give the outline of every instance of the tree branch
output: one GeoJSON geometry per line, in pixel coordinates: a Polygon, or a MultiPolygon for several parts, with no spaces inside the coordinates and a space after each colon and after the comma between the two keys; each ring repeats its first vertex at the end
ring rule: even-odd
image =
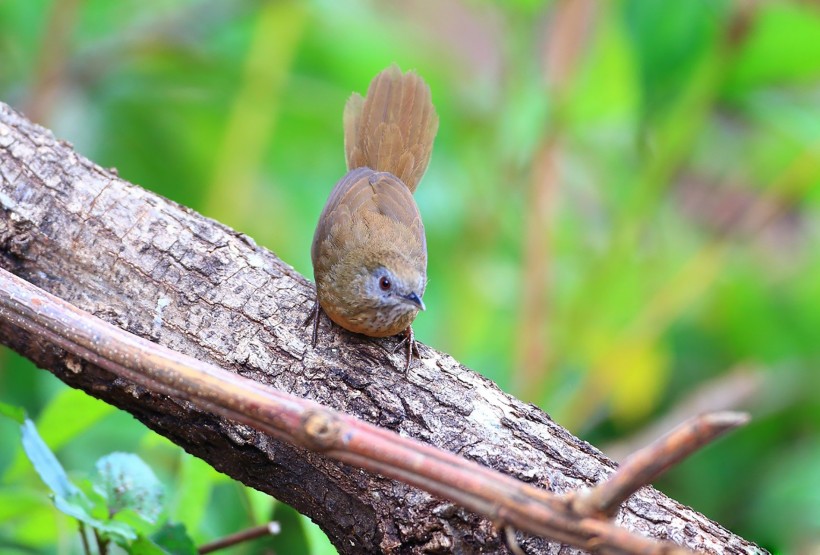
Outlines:
{"type": "Polygon", "coordinates": [[[633,457],[605,481],[591,489],[555,495],[458,456],[326,408],[311,401],[284,393],[153,343],[115,327],[0,269],[0,319],[44,338],[71,354],[109,371],[119,377],[179,400],[189,401],[198,408],[250,426],[270,436],[372,472],[412,485],[489,518],[497,526],[514,528],[608,555],[685,555],[690,552],[674,544],[656,542],[609,523],[622,503],[652,478],[716,436],[746,421],[746,416],[733,413],[719,413],[696,419],[633,457]]]}
{"type": "MultiPolygon", "coordinates": [[[[424,347],[424,358],[404,374],[400,354],[391,355],[393,340],[373,340],[354,336],[336,328],[323,329],[322,343],[314,350],[309,346],[309,333],[302,326],[314,293],[305,279],[248,238],[122,180],[95,165],[6,107],[0,104],[0,267],[124,330],[271,387],[305,397],[377,425],[426,442],[550,491],[561,493],[600,483],[615,467],[600,453],[553,423],[542,411],[501,393],[494,384],[466,369],[448,356],[424,347]]],[[[1,340],[72,385],[131,412],[148,425],[226,473],[295,506],[319,523],[342,553],[389,552],[506,552],[503,535],[491,522],[409,486],[363,472],[202,410],[182,399],[153,392],[122,378],[112,380],[104,369],[67,355],[46,337],[33,335],[5,322],[0,324],[1,340]]],[[[668,540],[697,550],[726,553],[754,553],[760,549],[647,487],[628,500],[615,521],[644,536],[668,540]]],[[[520,546],[530,553],[548,552],[550,543],[540,538],[519,538],[520,546]]]]}
{"type": "Polygon", "coordinates": [[[693,452],[731,430],[748,422],[749,417],[746,413],[726,412],[716,412],[691,419],[652,444],[628,457],[616,471],[604,482],[588,490],[584,490],[577,495],[573,501],[574,509],[582,514],[614,516],[621,504],[639,488],[649,484],[693,452]]]}

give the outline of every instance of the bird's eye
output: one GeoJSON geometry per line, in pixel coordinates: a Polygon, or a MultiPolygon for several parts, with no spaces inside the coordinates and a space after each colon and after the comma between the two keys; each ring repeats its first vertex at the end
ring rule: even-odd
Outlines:
{"type": "Polygon", "coordinates": [[[389,278],[385,276],[382,276],[379,281],[379,286],[382,291],[387,291],[391,289],[392,285],[392,284],[389,278]]]}

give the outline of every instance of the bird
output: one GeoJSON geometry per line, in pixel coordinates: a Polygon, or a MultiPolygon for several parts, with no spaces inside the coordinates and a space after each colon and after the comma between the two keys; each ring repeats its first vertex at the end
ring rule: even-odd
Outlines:
{"type": "Polygon", "coordinates": [[[395,63],[373,77],[364,97],[354,92],[345,105],[343,118],[345,158],[348,172],[334,186],[319,217],[311,248],[311,256],[316,286],[316,300],[306,323],[313,319],[313,347],[317,345],[320,314],[324,312],[334,323],[351,332],[377,338],[403,334],[404,338],[394,351],[406,343],[407,351],[405,371],[409,370],[413,355],[418,353],[411,324],[419,312],[426,309],[423,298],[427,282],[427,246],[423,222],[413,194],[428,167],[439,122],[428,84],[414,71],[403,72],[395,63]]]}

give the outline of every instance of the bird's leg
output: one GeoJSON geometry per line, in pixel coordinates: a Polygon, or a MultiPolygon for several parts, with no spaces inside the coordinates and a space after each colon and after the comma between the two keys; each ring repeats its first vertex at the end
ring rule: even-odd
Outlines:
{"type": "Polygon", "coordinates": [[[313,320],[312,341],[312,347],[316,347],[318,340],[318,332],[321,308],[317,297],[312,308],[309,313],[307,317],[304,321],[302,325],[303,327],[308,325],[313,320]]]}
{"type": "Polygon", "coordinates": [[[403,338],[392,351],[394,353],[406,344],[407,346],[407,352],[405,372],[409,370],[413,355],[417,358],[421,358],[417,343],[414,338],[414,333],[411,326],[408,326],[403,333],[403,338]]]}

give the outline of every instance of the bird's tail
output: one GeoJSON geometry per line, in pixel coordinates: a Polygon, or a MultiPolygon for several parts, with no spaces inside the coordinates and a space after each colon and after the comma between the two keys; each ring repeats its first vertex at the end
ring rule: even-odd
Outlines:
{"type": "Polygon", "coordinates": [[[429,163],[433,143],[438,127],[438,117],[433,106],[429,87],[419,75],[412,71],[404,73],[394,64],[378,74],[371,83],[365,98],[355,92],[347,102],[344,113],[345,149],[348,170],[363,167],[391,173],[400,179],[414,192],[429,163]]]}

